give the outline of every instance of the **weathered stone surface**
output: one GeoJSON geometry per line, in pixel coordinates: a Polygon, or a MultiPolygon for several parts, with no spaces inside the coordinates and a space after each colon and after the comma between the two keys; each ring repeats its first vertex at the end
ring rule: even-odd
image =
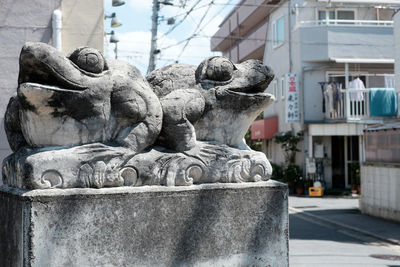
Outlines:
{"type": "Polygon", "coordinates": [[[260,61],[250,60],[237,65],[222,57],[214,57],[204,60],[198,67],[179,64],[174,64],[150,73],[146,81],[136,68],[120,61],[106,60],[98,50],[86,47],[79,47],[67,58],[50,46],[40,43],[26,43],[20,54],[20,68],[17,95],[10,99],[5,118],[5,127],[10,145],[15,152],[4,160],[2,169],[4,184],[25,189],[92,187],[154,185],[190,185],[196,183],[223,182],[243,182],[268,180],[273,170],[264,154],[250,150],[243,139],[250,124],[273,100],[273,96],[263,92],[273,78],[273,72],[260,61]]]}
{"type": "Polygon", "coordinates": [[[158,99],[147,82],[136,68],[124,62],[110,60],[106,62],[101,53],[94,49],[86,47],[77,48],[69,57],[65,57],[51,46],[41,43],[26,43],[20,54],[20,69],[18,83],[17,97],[11,98],[5,117],[5,126],[11,148],[15,151],[22,147],[38,147],[71,146],[97,142],[108,142],[127,147],[137,153],[153,144],[161,129],[162,111],[158,99]]]}
{"type": "Polygon", "coordinates": [[[198,141],[196,146],[190,150],[180,153],[160,147],[154,147],[150,150],[137,154],[126,148],[109,146],[99,143],[89,144],[70,148],[46,149],[22,149],[6,158],[3,167],[3,175],[4,183],[10,186],[27,189],[66,188],[93,187],[98,188],[113,186],[131,186],[150,185],[185,186],[194,184],[218,182],[255,182],[269,179],[272,172],[272,168],[264,153],[247,150],[240,150],[224,145],[198,141]]]}
{"type": "Polygon", "coordinates": [[[205,60],[197,67],[181,64],[173,64],[154,71],[148,75],[147,79],[152,86],[154,91],[160,99],[164,116],[161,137],[162,144],[174,150],[184,151],[194,147],[196,140],[211,141],[242,149],[248,149],[244,140],[244,136],[250,125],[259,114],[273,102],[273,96],[264,92],[274,76],[273,72],[259,60],[248,60],[241,64],[233,64],[229,59],[222,57],[212,57],[205,60]]]}
{"type": "Polygon", "coordinates": [[[287,186],[273,181],[266,182],[233,184],[207,184],[184,187],[125,187],[101,189],[56,189],[24,191],[3,186],[0,191],[0,261],[0,266],[187,266],[288,266],[288,241],[287,186]]]}

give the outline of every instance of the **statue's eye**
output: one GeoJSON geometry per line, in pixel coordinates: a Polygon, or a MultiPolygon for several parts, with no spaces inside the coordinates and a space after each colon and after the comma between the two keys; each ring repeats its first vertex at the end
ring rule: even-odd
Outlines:
{"type": "Polygon", "coordinates": [[[232,77],[233,72],[234,70],[234,66],[228,59],[220,57],[215,57],[217,58],[212,58],[208,63],[205,74],[206,78],[207,79],[217,81],[229,81],[232,77]]]}
{"type": "Polygon", "coordinates": [[[77,49],[69,56],[70,60],[74,62],[77,66],[86,71],[94,73],[100,73],[104,70],[105,62],[103,55],[97,50],[92,48],[86,47],[82,47],[84,48],[79,48],[77,49]]]}

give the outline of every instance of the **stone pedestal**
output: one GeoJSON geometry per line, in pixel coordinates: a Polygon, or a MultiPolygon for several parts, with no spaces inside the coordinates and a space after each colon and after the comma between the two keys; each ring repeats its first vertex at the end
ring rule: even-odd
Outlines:
{"type": "Polygon", "coordinates": [[[273,181],[252,183],[232,184],[207,184],[184,187],[169,187],[153,186],[92,189],[54,189],[25,191],[2,186],[0,192],[0,266],[177,266],[288,266],[288,198],[286,185],[273,181]]]}

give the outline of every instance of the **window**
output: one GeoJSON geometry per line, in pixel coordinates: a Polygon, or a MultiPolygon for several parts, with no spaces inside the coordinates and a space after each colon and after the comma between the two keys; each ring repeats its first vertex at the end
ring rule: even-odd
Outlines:
{"type": "Polygon", "coordinates": [[[318,10],[318,23],[321,24],[352,24],[352,22],[342,22],[336,20],[355,20],[356,15],[355,14],[355,10],[346,10],[343,9],[339,10],[318,10]]]}
{"type": "Polygon", "coordinates": [[[273,29],[273,47],[275,47],[279,46],[284,43],[284,17],[282,17],[275,21],[274,21],[272,25],[273,29]]]}
{"type": "MultiPolygon", "coordinates": [[[[354,11],[338,10],[337,13],[337,19],[340,20],[355,20],[355,16],[354,11]]],[[[353,22],[338,22],[338,24],[353,24],[353,22]]]]}
{"type": "Polygon", "coordinates": [[[275,100],[278,100],[278,83],[275,79],[272,84],[273,90],[273,94],[275,98],[275,100]]]}
{"type": "Polygon", "coordinates": [[[342,10],[338,10],[337,13],[337,18],[340,20],[354,20],[355,18],[355,16],[354,11],[350,10],[351,11],[342,10]]]}
{"type": "Polygon", "coordinates": [[[281,81],[281,98],[284,99],[285,97],[286,88],[285,83],[286,85],[285,80],[285,76],[282,76],[281,81]]]}
{"type": "Polygon", "coordinates": [[[330,20],[334,20],[336,18],[335,15],[335,11],[321,10],[319,10],[318,13],[318,18],[319,24],[330,24],[332,23],[328,21],[330,20]]]}

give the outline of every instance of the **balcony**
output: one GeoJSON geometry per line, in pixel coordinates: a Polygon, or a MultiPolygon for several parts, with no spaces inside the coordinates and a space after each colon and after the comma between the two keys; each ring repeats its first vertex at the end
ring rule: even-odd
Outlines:
{"type": "Polygon", "coordinates": [[[239,39],[244,38],[262,23],[266,21],[273,6],[275,4],[279,2],[278,0],[269,1],[261,0],[246,0],[241,2],[235,8],[224,20],[219,26],[219,30],[213,35],[210,42],[211,50],[214,51],[220,51],[225,52],[234,46],[239,39]]]}
{"type": "Polygon", "coordinates": [[[297,29],[300,33],[301,55],[303,61],[312,62],[322,62],[331,61],[332,58],[366,58],[364,57],[383,59],[394,59],[393,42],[393,21],[367,20],[318,20],[316,21],[303,21],[299,23],[297,29]]]}
{"type": "Polygon", "coordinates": [[[382,99],[377,98],[376,94],[372,94],[370,93],[376,89],[349,89],[345,90],[340,90],[339,95],[331,94],[331,95],[324,93],[324,99],[326,108],[325,115],[325,119],[328,121],[362,122],[380,122],[386,119],[392,119],[396,117],[398,106],[397,108],[398,95],[396,95],[392,89],[388,89],[388,99],[383,99],[384,103],[382,103],[382,99]]]}
{"type": "Polygon", "coordinates": [[[265,44],[265,40],[268,26],[268,22],[266,22],[260,26],[252,32],[244,39],[238,42],[229,50],[224,53],[224,56],[228,56],[235,62],[242,62],[248,59],[257,59],[262,60],[263,58],[265,44]]]}

